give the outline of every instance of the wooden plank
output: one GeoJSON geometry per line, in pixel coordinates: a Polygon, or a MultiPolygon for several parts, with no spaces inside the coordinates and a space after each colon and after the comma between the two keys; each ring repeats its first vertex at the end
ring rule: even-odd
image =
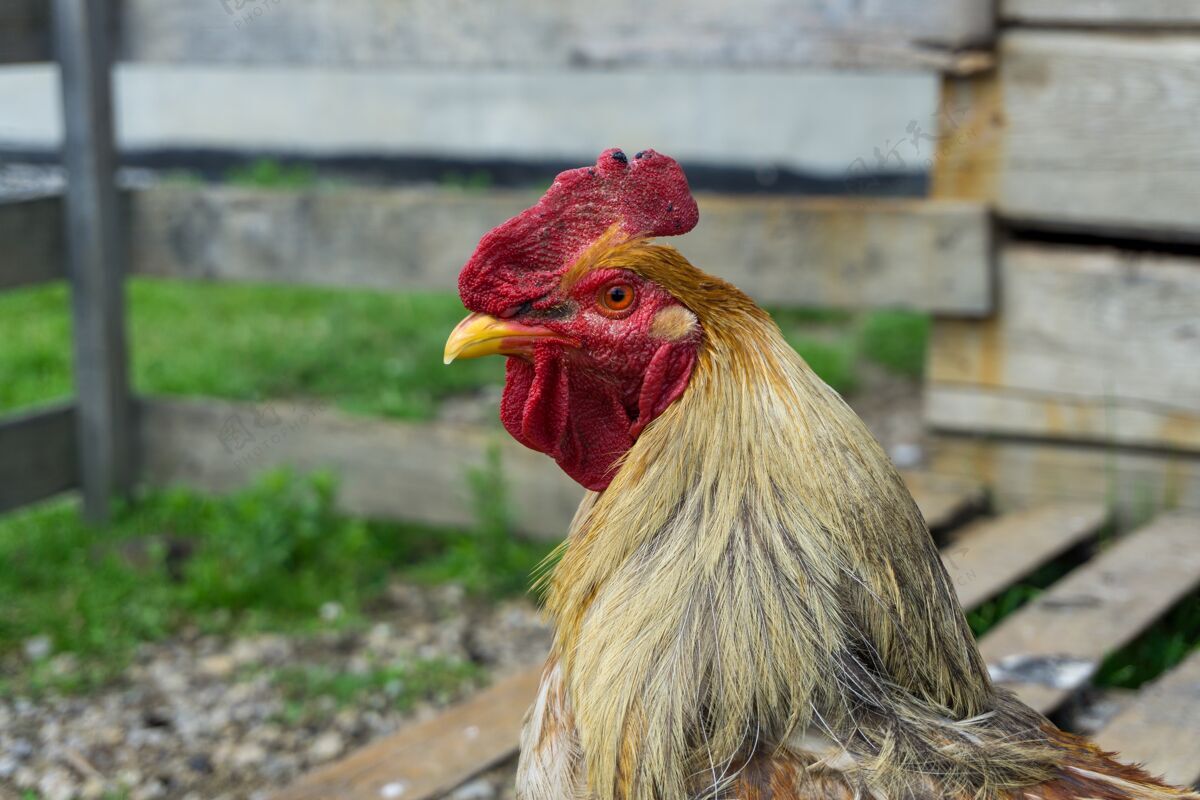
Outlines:
{"type": "Polygon", "coordinates": [[[943,557],[963,608],[973,608],[983,603],[1038,567],[1097,533],[1109,518],[1107,508],[1101,503],[1055,503],[980,521],[956,532],[953,542],[943,549],[943,557]]]}
{"type": "Polygon", "coordinates": [[[1200,206],[1200,183],[1193,178],[1200,169],[1200,149],[1196,143],[1194,110],[1200,102],[1200,39],[1195,36],[1021,29],[1008,32],[1001,38],[998,56],[1002,112],[991,117],[1002,136],[977,138],[963,146],[982,148],[985,158],[998,160],[995,201],[1000,215],[1022,225],[1119,235],[1195,241],[1200,238],[1200,219],[1193,211],[1200,206]]]}
{"type": "MultiPolygon", "coordinates": [[[[453,289],[461,266],[487,230],[537,201],[537,193],[525,191],[468,192],[445,189],[339,189],[296,192],[213,187],[200,190],[162,187],[132,194],[132,265],[142,275],[227,280],[278,281],[388,289],[453,289]]],[[[700,193],[701,222],[696,230],[674,242],[700,265],[736,283],[751,294],[770,303],[844,307],[901,306],[967,316],[985,314],[991,309],[991,231],[985,208],[979,204],[786,198],[736,198],[700,193]]]]}
{"type": "Polygon", "coordinates": [[[0,269],[0,290],[65,278],[65,259],[62,240],[63,223],[61,198],[54,196],[0,201],[0,242],[4,243],[5,254],[0,269]]]}
{"type": "Polygon", "coordinates": [[[77,487],[76,432],[74,410],[66,406],[49,407],[0,418],[0,512],[8,511],[77,487]]]}
{"type": "MultiPolygon", "coordinates": [[[[613,70],[442,68],[395,70],[306,69],[300,82],[295,67],[282,66],[247,69],[208,68],[160,69],[145,67],[119,70],[121,103],[131,111],[122,118],[122,144],[131,151],[203,151],[310,154],[318,159],[361,156],[409,163],[431,169],[433,183],[455,167],[438,159],[476,164],[484,175],[502,176],[517,164],[539,181],[550,179],[550,165],[589,165],[603,149],[621,145],[631,152],[654,145],[680,160],[692,177],[734,178],[779,189],[807,183],[808,177],[864,195],[921,186],[922,165],[932,154],[932,92],[938,77],[932,73],[787,70],[769,67],[730,69],[715,66],[674,70],[645,66],[613,70]],[[402,98],[402,102],[369,102],[379,97],[402,98]],[[746,125],[746,120],[771,120],[769,125],[746,125]]],[[[48,113],[33,113],[29,119],[5,119],[4,137],[54,147],[56,120],[48,113]]],[[[36,88],[33,78],[0,81],[0,104],[25,103],[36,88]]],[[[473,178],[480,174],[475,167],[458,166],[473,178]]]]}
{"type": "Polygon", "coordinates": [[[0,64],[43,61],[52,59],[50,38],[49,4],[43,0],[6,0],[0,6],[0,64]]]}
{"type": "Polygon", "coordinates": [[[267,0],[229,0],[201,4],[190,0],[124,0],[121,21],[122,58],[146,61],[252,64],[287,63],[306,66],[404,67],[465,66],[512,68],[614,67],[641,64],[676,66],[751,66],[916,67],[932,69],[975,69],[982,65],[978,54],[955,51],[989,42],[994,28],[994,11],[986,0],[944,0],[861,4],[850,0],[801,0],[787,4],[771,0],[749,0],[735,8],[715,0],[667,0],[649,5],[626,0],[607,3],[602,15],[584,0],[543,3],[538,0],[519,0],[498,7],[483,0],[465,0],[450,13],[437,4],[397,3],[386,0],[313,0],[301,4],[267,0]]]}
{"type": "MultiPolygon", "coordinates": [[[[264,470],[287,466],[303,471],[331,469],[341,478],[339,500],[345,512],[369,517],[410,520],[449,526],[466,526],[476,522],[467,477],[471,471],[485,467],[489,448],[498,449],[517,531],[552,540],[563,537],[584,491],[547,458],[516,443],[501,428],[485,429],[446,423],[409,423],[350,416],[323,406],[288,403],[249,404],[222,401],[149,398],[138,403],[138,454],[144,480],[157,485],[183,483],[208,491],[229,492],[245,485],[264,470]]],[[[964,479],[926,480],[919,472],[905,475],[923,512],[936,526],[940,510],[962,508],[979,496],[978,484],[964,479]]]]}
{"type": "Polygon", "coordinates": [[[131,479],[129,402],[124,321],[124,249],[118,219],[118,196],[115,185],[116,160],[113,137],[108,0],[54,0],[54,34],[61,72],[65,135],[63,150],[68,176],[65,226],[71,287],[80,474],[85,516],[96,521],[107,517],[112,496],[128,489],[131,479]]]}
{"type": "Polygon", "coordinates": [[[1076,25],[1094,27],[1134,28],[1141,27],[1167,27],[1176,28],[1181,25],[1200,25],[1200,6],[1193,0],[1000,0],[1000,14],[1005,22],[1047,26],[1056,25],[1076,25]]]}
{"type": "Polygon", "coordinates": [[[980,480],[988,487],[992,503],[1001,511],[1058,501],[1101,501],[1110,507],[1122,524],[1144,520],[1148,514],[1163,508],[1179,508],[1200,511],[1200,457],[1194,454],[1154,452],[961,435],[939,434],[930,438],[928,471],[938,475],[965,476],[980,480]]]}
{"type": "Polygon", "coordinates": [[[1122,539],[1068,575],[1022,609],[1004,620],[980,641],[980,649],[997,682],[1015,690],[1022,700],[1043,713],[1051,712],[1088,681],[1105,656],[1128,642],[1200,583],[1200,515],[1181,512],[1165,513],[1144,527],[1122,539]]]}
{"type": "Polygon", "coordinates": [[[1135,700],[1106,725],[1094,739],[1105,750],[1118,752],[1127,760],[1142,763],[1152,774],[1161,775],[1170,785],[1193,786],[1200,782],[1200,650],[1196,652],[1151,685],[1142,689],[1135,700]]]}
{"type": "Polygon", "coordinates": [[[441,796],[471,776],[509,757],[516,752],[522,720],[536,693],[541,672],[539,665],[519,672],[431,719],[408,726],[357,751],[348,757],[321,768],[272,796],[276,800],[302,800],[403,798],[407,800],[426,800],[441,796]]]}
{"type": "Polygon", "coordinates": [[[986,321],[936,320],[931,337],[925,408],[927,422],[942,430],[995,433],[1200,451],[1200,260],[1112,250],[1025,245],[1006,248],[1001,253],[999,269],[1002,314],[986,321]]]}
{"type": "Polygon", "coordinates": [[[489,447],[498,449],[514,515],[513,522],[518,531],[541,538],[562,538],[584,490],[564,475],[551,460],[516,443],[501,429],[475,429],[462,425],[405,423],[344,415],[326,407],[278,403],[259,405],[214,401],[150,399],[139,402],[139,458],[144,479],[153,484],[183,483],[208,491],[227,492],[246,485],[264,470],[287,466],[306,472],[328,468],[340,477],[339,503],[346,512],[369,517],[418,521],[436,525],[467,526],[476,523],[468,477],[472,470],[485,468],[489,447]]]}
{"type": "Polygon", "coordinates": [[[982,510],[986,504],[986,490],[982,483],[967,476],[944,476],[916,470],[903,470],[901,474],[920,509],[928,527],[933,531],[939,531],[958,524],[982,510]]]}

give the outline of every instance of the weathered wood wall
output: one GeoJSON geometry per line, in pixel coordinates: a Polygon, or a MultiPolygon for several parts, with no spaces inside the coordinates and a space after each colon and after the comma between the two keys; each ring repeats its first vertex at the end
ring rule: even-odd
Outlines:
{"type": "MultiPolygon", "coordinates": [[[[282,191],[213,187],[158,187],[128,193],[130,270],[133,274],[190,279],[277,282],[399,290],[454,290],[459,269],[480,234],[536,201],[537,192],[496,190],[476,192],[433,188],[282,191]]],[[[846,307],[906,307],[965,317],[984,316],[992,307],[992,231],[985,208],[974,203],[796,198],[738,198],[699,194],[703,224],[689,234],[672,241],[704,268],[728,279],[761,300],[778,305],[846,307]]],[[[0,204],[0,234],[13,243],[12,255],[0,273],[0,288],[64,277],[59,198],[38,199],[0,204]]]]}
{"type": "Polygon", "coordinates": [[[951,134],[941,138],[932,182],[934,198],[981,202],[994,207],[1000,229],[995,314],[986,320],[937,319],[933,327],[927,373],[926,419],[937,431],[932,470],[981,476],[1002,508],[1052,498],[1109,498],[1128,521],[1172,505],[1200,508],[1200,262],[1193,253],[1200,236],[1200,186],[1192,177],[1200,163],[1195,113],[1200,83],[1200,10],[1191,2],[1111,0],[1001,0],[996,72],[943,81],[943,109],[952,121],[951,134]],[[1015,237],[1053,238],[1065,244],[1008,243],[1015,237]]]}
{"type": "Polygon", "coordinates": [[[480,0],[457,4],[452,15],[439,2],[367,0],[321,0],[300,4],[269,0],[252,0],[244,4],[198,4],[189,0],[127,0],[121,32],[124,57],[137,60],[402,66],[572,67],[626,65],[631,63],[868,66],[891,65],[945,67],[958,63],[952,50],[987,43],[992,32],[993,16],[987,0],[943,0],[862,5],[841,0],[752,0],[734,7],[721,2],[673,0],[649,4],[626,0],[606,4],[602,10],[582,0],[548,3],[532,0],[497,5],[480,0]]]}
{"type": "Polygon", "coordinates": [[[1111,504],[1124,522],[1139,520],[1162,508],[1182,508],[1200,510],[1200,456],[1188,453],[1159,452],[1065,442],[1051,443],[1025,439],[944,434],[933,437],[927,468],[936,475],[969,476],[989,487],[993,503],[1001,509],[1019,508],[1054,500],[1098,500],[1111,504]]]}
{"type": "Polygon", "coordinates": [[[999,37],[997,73],[951,85],[946,93],[947,111],[958,119],[954,135],[944,138],[934,188],[939,197],[965,197],[992,202],[1003,219],[1021,226],[1168,240],[1200,241],[1200,183],[1193,178],[1200,168],[1200,141],[1197,137],[1195,109],[1200,102],[1200,36],[1180,34],[1017,29],[999,37]]]}
{"type": "MultiPolygon", "coordinates": [[[[522,191],[469,192],[441,189],[348,189],[289,192],[220,188],[192,189],[158,188],[132,194],[132,269],[137,274],[206,279],[275,281],[397,289],[454,289],[458,271],[483,232],[535,202],[539,193],[522,191]]],[[[851,307],[901,306],[974,317],[991,309],[991,228],[984,208],[976,204],[783,198],[731,198],[701,193],[701,225],[689,235],[672,240],[700,266],[731,281],[758,298],[779,305],[851,307]]]]}
{"type": "Polygon", "coordinates": [[[1095,248],[1016,245],[1005,247],[999,260],[999,314],[982,321],[939,319],[935,324],[928,364],[926,417],[933,426],[946,430],[1011,434],[1054,439],[1200,451],[1200,260],[1095,248]]]}
{"type": "MultiPolygon", "coordinates": [[[[968,49],[987,46],[993,33],[994,14],[990,0],[938,0],[863,4],[846,0],[751,0],[734,7],[724,3],[676,0],[647,4],[626,0],[606,4],[602,11],[582,0],[548,3],[526,0],[499,6],[480,0],[458,3],[450,15],[442,4],[420,0],[315,0],[297,4],[282,0],[246,0],[198,3],[193,0],[123,0],[116,33],[122,59],[139,61],[380,67],[474,66],[483,67],[608,67],[634,64],[889,67],[971,70],[986,64],[986,56],[968,49]]],[[[1,60],[45,60],[50,50],[42,34],[45,21],[37,0],[15,0],[0,19],[1,60]]]]}

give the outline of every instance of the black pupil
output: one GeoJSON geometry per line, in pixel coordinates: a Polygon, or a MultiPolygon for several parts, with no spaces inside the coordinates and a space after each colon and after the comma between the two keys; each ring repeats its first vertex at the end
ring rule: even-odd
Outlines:
{"type": "Polygon", "coordinates": [[[614,304],[620,304],[624,302],[626,298],[626,290],[621,287],[614,287],[609,290],[609,299],[614,304]]]}

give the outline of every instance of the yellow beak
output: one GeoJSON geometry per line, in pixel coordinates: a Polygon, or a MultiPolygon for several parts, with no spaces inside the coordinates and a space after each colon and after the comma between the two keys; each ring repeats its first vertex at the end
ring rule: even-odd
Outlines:
{"type": "Polygon", "coordinates": [[[466,359],[498,354],[528,356],[532,354],[533,345],[540,340],[550,339],[573,346],[574,342],[546,328],[527,325],[511,320],[501,320],[482,313],[472,313],[461,321],[453,330],[445,345],[444,363],[448,365],[456,359],[466,359]]]}

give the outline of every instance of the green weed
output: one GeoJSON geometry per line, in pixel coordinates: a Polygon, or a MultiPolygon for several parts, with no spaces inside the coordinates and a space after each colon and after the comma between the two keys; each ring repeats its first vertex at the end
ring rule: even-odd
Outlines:
{"type": "Polygon", "coordinates": [[[479,530],[443,531],[416,525],[383,524],[345,518],[335,512],[335,486],[328,476],[297,477],[285,472],[269,473],[252,487],[222,499],[184,490],[153,491],[117,508],[111,524],[97,527],[84,524],[74,501],[55,501],[0,518],[0,666],[12,677],[0,684],[0,692],[85,691],[118,675],[139,643],[161,640],[189,624],[217,634],[264,629],[303,631],[329,625],[320,620],[320,607],[333,601],[343,608],[338,625],[358,625],[364,608],[379,596],[391,577],[462,582],[470,591],[489,596],[520,591],[547,546],[500,541],[500,528],[485,520],[479,530]],[[64,672],[57,658],[26,664],[22,646],[34,637],[49,637],[52,652],[78,655],[75,667],[64,672]]]}

